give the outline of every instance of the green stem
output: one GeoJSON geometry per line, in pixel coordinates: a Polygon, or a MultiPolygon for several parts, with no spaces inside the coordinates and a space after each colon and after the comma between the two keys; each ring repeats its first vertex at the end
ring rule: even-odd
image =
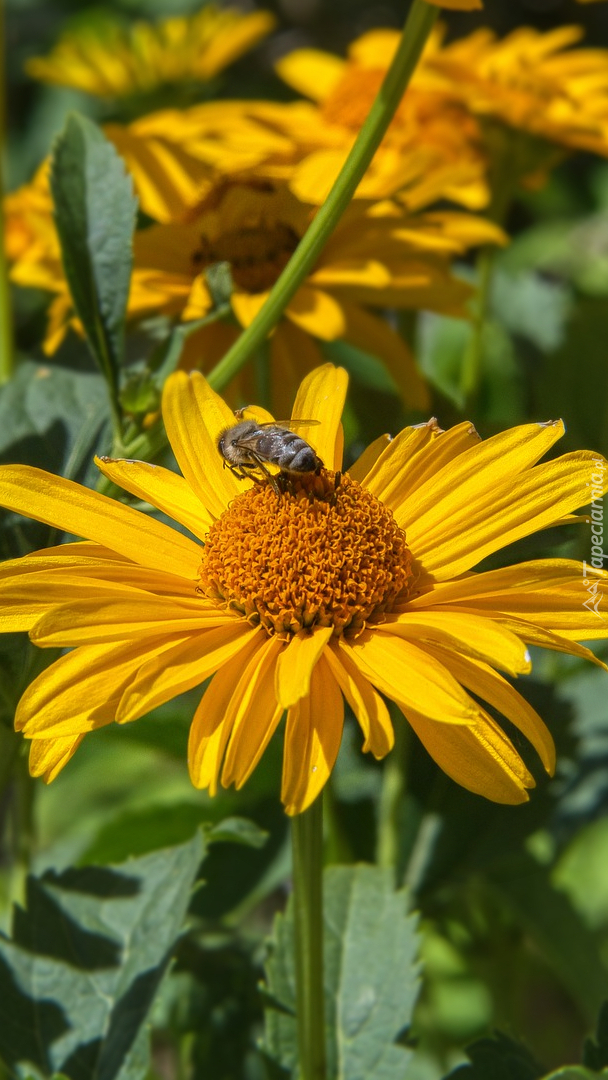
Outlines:
{"type": "Polygon", "coordinates": [[[234,376],[277,324],[285,308],[314,264],[353,196],[379,145],[401,100],[440,9],[422,0],[414,0],[407,19],[399,46],[383,83],[350,153],[325,202],[321,207],[257,316],[208,376],[209,383],[216,390],[222,389],[234,376]]]}
{"type": "Polygon", "coordinates": [[[323,835],[322,796],[319,796],[310,808],[292,819],[293,889],[298,1049],[299,1053],[299,1080],[326,1080],[324,985],[323,980],[323,922],[322,889],[323,835]]]}
{"type": "Polygon", "coordinates": [[[5,383],[12,377],[14,367],[12,310],[5,242],[5,218],[4,214],[6,131],[6,103],[5,99],[6,89],[6,59],[3,0],[0,0],[0,384],[5,383]]]}

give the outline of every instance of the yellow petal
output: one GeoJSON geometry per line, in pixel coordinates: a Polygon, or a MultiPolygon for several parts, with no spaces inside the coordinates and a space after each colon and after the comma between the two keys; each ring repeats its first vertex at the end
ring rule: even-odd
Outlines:
{"type": "Polygon", "coordinates": [[[196,577],[200,562],[200,548],[191,540],[174,530],[146,515],[74,482],[29,466],[0,466],[0,505],[69,533],[86,537],[145,566],[174,573],[184,577],[196,577]]]}
{"type": "Polygon", "coordinates": [[[428,515],[438,500],[442,501],[456,492],[464,491],[466,497],[462,502],[467,505],[468,494],[478,495],[480,491],[494,491],[497,485],[508,480],[513,491],[513,479],[537,463],[564,433],[563,421],[516,426],[482,442],[474,438],[468,447],[461,447],[455,457],[448,458],[443,467],[435,471],[435,475],[427,478],[427,483],[412,489],[409,496],[395,512],[403,528],[412,527],[421,515],[428,515]]]}
{"type": "Polygon", "coordinates": [[[348,375],[344,369],[330,364],[325,364],[305,377],[298,390],[292,413],[292,419],[311,419],[319,421],[319,425],[304,430],[304,436],[311,444],[327,468],[340,470],[342,462],[340,450],[341,440],[341,419],[348,382],[348,375]]]}
{"type": "Polygon", "coordinates": [[[485,661],[515,676],[531,671],[531,661],[528,651],[522,641],[513,633],[489,619],[456,610],[435,607],[424,612],[407,611],[397,616],[390,616],[375,629],[381,635],[395,635],[417,643],[439,643],[445,648],[485,661]]]}
{"type": "Polygon", "coordinates": [[[468,421],[443,432],[433,417],[424,425],[407,428],[400,432],[374,461],[362,481],[365,487],[394,511],[399,510],[410,494],[423,484],[431,480],[460,454],[479,443],[480,439],[474,428],[468,421]]]}
{"type": "Polygon", "coordinates": [[[283,715],[283,707],[277,702],[274,690],[276,660],[285,644],[275,636],[264,643],[243,673],[232,697],[226,715],[226,722],[231,732],[222,773],[222,784],[226,787],[233,783],[239,788],[244,784],[256,766],[283,715]]]}
{"type": "Polygon", "coordinates": [[[405,708],[420,710],[433,719],[447,724],[469,724],[477,719],[479,714],[477,707],[446,668],[435,660],[428,652],[406,641],[390,635],[380,635],[375,631],[366,631],[351,644],[347,644],[344,639],[340,639],[339,646],[360,671],[378,690],[405,708]]]}
{"type": "Polygon", "coordinates": [[[300,93],[317,101],[323,101],[332,91],[341,78],[346,66],[345,62],[332,54],[314,49],[300,49],[286,55],[276,62],[275,69],[280,77],[294,89],[300,93]]]}
{"type": "Polygon", "coordinates": [[[252,323],[265,303],[268,297],[268,292],[252,294],[235,291],[231,297],[231,305],[235,316],[242,327],[246,328],[252,323]]]}
{"type": "Polygon", "coordinates": [[[379,437],[367,447],[348,470],[349,475],[359,483],[363,483],[375,464],[378,460],[391,441],[390,435],[386,434],[379,437]]]}
{"type": "Polygon", "coordinates": [[[242,619],[234,619],[222,627],[194,632],[184,641],[180,641],[159,658],[152,657],[140,666],[136,676],[125,689],[116,713],[118,723],[128,722],[138,718],[157,706],[200,684],[248,645],[251,636],[258,636],[259,632],[242,619]]]}
{"type": "Polygon", "coordinates": [[[303,629],[293,636],[277,660],[275,680],[275,697],[284,709],[288,709],[309,693],[312,673],[314,668],[333,633],[333,626],[322,628],[316,628],[311,632],[303,629]]]}
{"type": "Polygon", "coordinates": [[[447,666],[461,683],[507,718],[520,730],[536,751],[546,771],[552,776],[555,769],[555,746],[549,730],[539,715],[505,678],[482,662],[444,650],[441,646],[434,646],[433,650],[438,659],[447,666]]]}
{"type": "Polygon", "coordinates": [[[323,289],[313,287],[309,285],[302,285],[288,303],[285,314],[289,318],[301,328],[322,341],[331,341],[336,340],[344,336],[346,324],[342,306],[331,293],[323,289]]]}
{"type": "Polygon", "coordinates": [[[146,596],[140,590],[118,584],[113,581],[99,581],[87,576],[78,577],[74,571],[48,569],[44,570],[18,565],[27,561],[23,559],[10,561],[14,564],[8,576],[4,565],[0,571],[0,626],[3,632],[29,631],[44,614],[55,607],[62,606],[69,595],[74,602],[85,598],[93,604],[102,604],[109,599],[118,600],[130,597],[133,602],[139,597],[146,596]]]}
{"type": "Polygon", "coordinates": [[[174,639],[148,640],[144,648],[139,641],[130,641],[111,648],[107,645],[83,646],[61,657],[33,681],[22,696],[16,711],[15,726],[29,738],[73,737],[112,722],[124,687],[132,681],[141,664],[153,656],[162,664],[161,656],[174,645],[174,639]]]}
{"type": "Polygon", "coordinates": [[[334,646],[325,650],[324,656],[338,684],[355,715],[366,739],[362,748],[365,753],[371,751],[377,759],[382,759],[394,746],[394,731],[388,710],[383,700],[370,683],[361,674],[355,664],[350,661],[345,651],[334,646]]]}
{"type": "Polygon", "coordinates": [[[64,738],[46,739],[37,738],[32,740],[30,745],[29,762],[29,770],[31,775],[35,777],[42,776],[46,783],[50,783],[69,761],[84,738],[84,734],[74,737],[69,736],[64,738]]]}
{"type": "Polygon", "coordinates": [[[523,803],[529,799],[526,789],[535,787],[535,781],[499,725],[486,713],[477,724],[466,727],[436,724],[419,714],[407,709],[405,716],[429,753],[444,772],[460,785],[495,802],[512,805],[523,803]]]}
{"type": "Polygon", "coordinates": [[[226,469],[217,445],[220,436],[225,429],[235,424],[235,416],[220,396],[214,392],[200,373],[194,371],[190,376],[178,371],[168,378],[163,392],[163,417],[171,445],[182,473],[202,503],[213,517],[219,518],[229,503],[243,488],[230,470],[226,469]]]}
{"type": "Polygon", "coordinates": [[[253,634],[243,641],[241,650],[234,656],[225,660],[214,676],[204,694],[194,716],[190,730],[188,749],[188,761],[191,780],[195,787],[202,789],[208,788],[212,796],[216,793],[219,772],[231,729],[227,719],[228,708],[242,674],[264,645],[266,639],[263,635],[253,634]]]}
{"type": "Polygon", "coordinates": [[[308,808],[319,794],[326,782],[335,763],[341,742],[343,723],[343,702],[342,695],[324,656],[313,671],[309,696],[301,699],[288,713],[286,726],[281,797],[287,814],[292,815],[303,811],[308,808]]]}
{"type": "Polygon", "coordinates": [[[234,618],[195,597],[189,605],[185,600],[180,603],[171,597],[154,597],[135,592],[128,600],[105,600],[93,597],[79,601],[73,600],[50,610],[37,621],[30,631],[30,638],[37,645],[43,647],[64,647],[127,640],[132,634],[142,638],[150,636],[177,635],[223,626],[234,622],[234,618]]]}
{"type": "Polygon", "coordinates": [[[196,496],[184,478],[176,473],[161,466],[141,461],[95,457],[95,462],[105,476],[117,485],[143,501],[147,502],[187,528],[197,537],[205,539],[213,518],[196,496]]]}
{"type": "Polygon", "coordinates": [[[418,597],[408,605],[408,610],[453,604],[493,616],[496,612],[520,616],[550,630],[574,632],[576,638],[589,639],[608,636],[608,572],[570,559],[548,559],[530,561],[498,570],[469,575],[459,581],[439,583],[428,592],[418,597]]]}

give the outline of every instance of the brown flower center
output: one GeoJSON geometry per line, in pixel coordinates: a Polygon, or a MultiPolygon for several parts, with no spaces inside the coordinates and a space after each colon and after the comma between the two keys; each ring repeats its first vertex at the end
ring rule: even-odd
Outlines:
{"type": "Polygon", "coordinates": [[[212,240],[203,235],[198,249],[193,253],[192,261],[197,272],[218,262],[228,262],[231,268],[232,278],[236,287],[251,294],[262,292],[272,287],[289,260],[300,240],[291,227],[280,221],[266,227],[262,225],[229,231],[212,240]]]}
{"type": "Polygon", "coordinates": [[[259,483],[236,497],[209,533],[200,570],[200,588],[210,599],[241,612],[251,623],[264,625],[268,633],[288,637],[303,628],[333,626],[335,635],[357,636],[367,624],[378,620],[406,595],[413,579],[412,562],[404,531],[396,524],[390,510],[355,480],[323,469],[320,475],[307,474],[290,482],[289,489],[277,495],[269,483],[259,483]]]}

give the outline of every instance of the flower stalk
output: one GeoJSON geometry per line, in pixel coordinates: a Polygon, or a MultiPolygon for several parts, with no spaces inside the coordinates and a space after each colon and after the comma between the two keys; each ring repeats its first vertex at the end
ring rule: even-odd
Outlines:
{"type": "Polygon", "coordinates": [[[292,818],[293,887],[296,988],[296,1007],[299,1066],[298,1080],[326,1080],[324,984],[323,979],[323,916],[322,893],[323,831],[322,795],[306,810],[292,818]]]}
{"type": "Polygon", "coordinates": [[[225,387],[276,326],[285,308],[317,261],[322,250],[354,195],[379,146],[408,85],[439,12],[425,0],[414,0],[406,21],[399,46],[384,81],[347,159],[330,192],[256,317],[207,377],[210,384],[216,391],[225,387]]]}

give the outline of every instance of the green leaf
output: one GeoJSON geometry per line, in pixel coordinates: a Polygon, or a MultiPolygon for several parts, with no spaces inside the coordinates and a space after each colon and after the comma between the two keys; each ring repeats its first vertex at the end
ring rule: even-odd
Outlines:
{"type": "MultiPolygon", "coordinates": [[[[328,1075],[337,1080],[402,1080],[411,1054],[396,1042],[409,1027],[419,988],[418,943],[415,917],[408,914],[409,896],[405,889],[394,891],[391,872],[367,865],[329,868],[324,874],[324,956],[327,1033],[328,1075]]],[[[267,990],[271,1004],[266,1013],[265,1051],[285,1068],[296,1068],[295,981],[293,950],[293,913],[291,901],[285,914],[277,917],[273,950],[267,965],[267,990]]]]}
{"type": "Polygon", "coordinates": [[[33,1066],[46,1077],[59,1070],[72,1080],[140,1080],[147,1067],[147,1033],[143,1025],[183,927],[191,892],[205,850],[199,833],[189,843],[113,867],[72,869],[59,874],[49,871],[39,878],[28,878],[26,910],[15,907],[12,940],[0,935],[0,1057],[13,1072],[33,1066]]]}
{"type": "Polygon", "coordinates": [[[269,835],[268,831],[262,829],[251,820],[234,816],[227,818],[211,827],[206,834],[207,843],[218,842],[226,842],[237,843],[254,848],[264,847],[269,835]]]}
{"type": "Polygon", "coordinates": [[[132,263],[132,242],[137,204],[130,176],[126,174],[124,163],[113,146],[94,123],[77,114],[71,114],[54,147],[50,182],[55,208],[56,224],[61,244],[64,269],[76,311],[83,325],[91,350],[105,377],[115,392],[118,386],[118,373],[123,360],[125,319],[132,263]]]}
{"type": "Polygon", "coordinates": [[[466,1049],[471,1063],[458,1066],[447,1075],[446,1080],[541,1080],[542,1070],[525,1046],[518,1043],[505,1034],[498,1032],[493,1037],[480,1039],[466,1049]]]}

